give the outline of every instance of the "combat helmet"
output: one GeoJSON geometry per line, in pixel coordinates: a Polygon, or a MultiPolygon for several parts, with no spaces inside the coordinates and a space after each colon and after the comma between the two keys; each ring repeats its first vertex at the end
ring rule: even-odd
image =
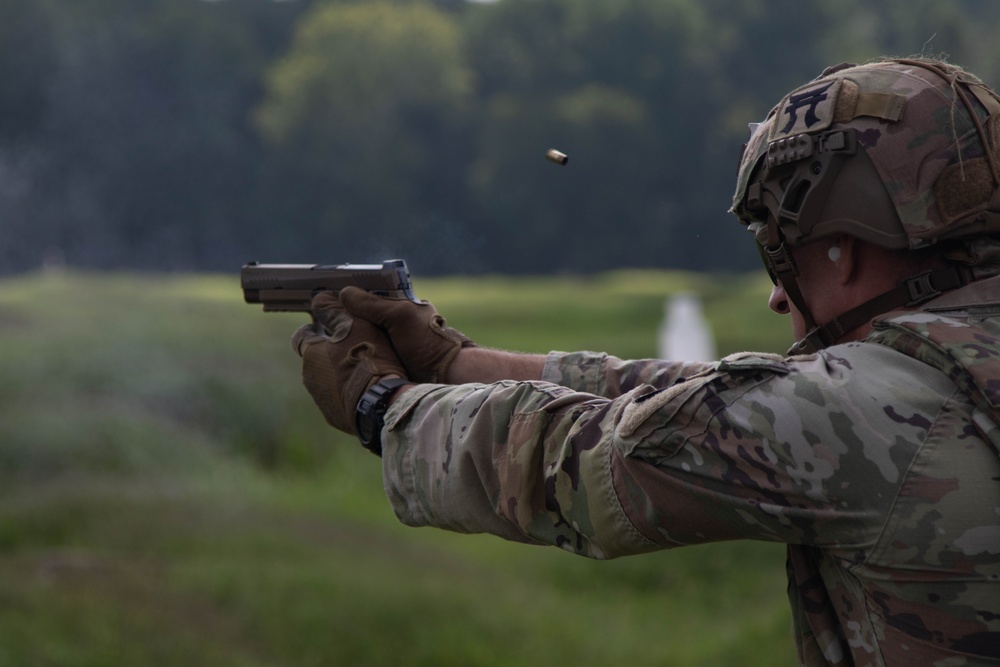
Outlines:
{"type": "Polygon", "coordinates": [[[945,269],[922,272],[903,281],[898,288],[818,326],[798,290],[790,249],[824,238],[848,235],[887,249],[919,249],[945,243],[971,248],[971,240],[1000,235],[1000,98],[977,77],[956,66],[936,60],[922,59],[881,59],[862,65],[843,64],[827,69],[818,78],[788,94],[753,131],[741,157],[732,210],[754,234],[772,280],[779,281],[804,318],[809,334],[792,348],[791,353],[819,350],[877,315],[897,307],[915,305],[978,277],[968,266],[976,262],[971,249],[965,252],[966,267],[954,262],[945,269]]]}

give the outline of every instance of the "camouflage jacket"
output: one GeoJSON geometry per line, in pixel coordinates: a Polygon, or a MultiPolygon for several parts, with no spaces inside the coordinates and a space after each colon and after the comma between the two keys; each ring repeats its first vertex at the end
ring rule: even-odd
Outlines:
{"type": "Polygon", "coordinates": [[[509,539],[550,544],[590,557],[605,558],[720,540],[751,539],[787,543],[789,591],[800,662],[810,665],[963,665],[1000,661],[1000,410],[1000,278],[947,294],[920,311],[884,317],[868,340],[831,347],[816,355],[789,357],[741,353],[711,364],[623,360],[595,353],[549,354],[543,381],[451,386],[419,385],[406,392],[390,409],[383,435],[384,483],[398,518],[408,525],[431,525],[463,532],[490,532],[509,539]]]}

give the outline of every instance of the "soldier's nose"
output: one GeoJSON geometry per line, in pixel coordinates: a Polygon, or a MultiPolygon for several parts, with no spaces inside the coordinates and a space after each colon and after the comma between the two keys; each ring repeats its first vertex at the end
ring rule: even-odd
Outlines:
{"type": "Polygon", "coordinates": [[[788,299],[780,282],[774,285],[771,291],[768,302],[768,307],[774,312],[781,315],[786,315],[790,313],[788,299]]]}

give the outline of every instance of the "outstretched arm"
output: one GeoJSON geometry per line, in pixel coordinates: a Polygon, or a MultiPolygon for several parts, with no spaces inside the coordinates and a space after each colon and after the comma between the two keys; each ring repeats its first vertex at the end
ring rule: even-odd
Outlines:
{"type": "Polygon", "coordinates": [[[384,331],[407,369],[407,377],[417,383],[460,384],[472,383],[485,384],[506,380],[547,382],[609,398],[615,398],[642,384],[664,387],[710,369],[711,364],[667,362],[653,359],[626,361],[605,354],[588,352],[571,353],[527,354],[478,347],[470,339],[448,325],[431,303],[385,298],[354,288],[346,288],[339,294],[344,307],[352,316],[370,321],[384,331]]]}

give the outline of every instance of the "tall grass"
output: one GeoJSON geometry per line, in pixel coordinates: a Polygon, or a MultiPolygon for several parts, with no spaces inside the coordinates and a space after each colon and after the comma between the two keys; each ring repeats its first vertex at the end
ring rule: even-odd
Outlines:
{"type": "MultiPolygon", "coordinates": [[[[719,544],[599,563],[547,549],[398,526],[382,496],[378,461],[326,425],[300,385],[298,362],[287,341],[302,317],[266,314],[241,302],[235,277],[65,274],[24,276],[0,284],[0,666],[183,665],[772,665],[793,662],[780,546],[749,543],[719,544]]],[[[756,279],[625,271],[593,278],[419,280],[417,286],[455,325],[483,344],[544,353],[550,349],[601,349],[625,357],[653,356],[664,296],[681,290],[702,293],[722,353],[744,349],[783,350],[786,323],[763,313],[767,286],[756,279]]]]}

